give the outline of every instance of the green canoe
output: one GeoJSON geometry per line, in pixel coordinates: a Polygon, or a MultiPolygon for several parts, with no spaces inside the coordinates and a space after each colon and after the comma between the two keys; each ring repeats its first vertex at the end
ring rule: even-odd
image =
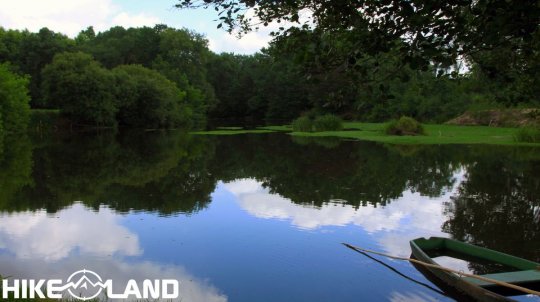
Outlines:
{"type": "MultiPolygon", "coordinates": [[[[431,257],[448,256],[478,263],[489,263],[504,268],[503,272],[481,275],[480,276],[536,290],[540,287],[540,264],[510,255],[446,238],[432,237],[428,239],[420,238],[409,241],[413,258],[431,264],[437,264],[431,257]]],[[[514,301],[505,296],[524,294],[511,289],[495,284],[437,269],[415,264],[416,268],[430,280],[451,296],[460,301],[514,301]]]]}

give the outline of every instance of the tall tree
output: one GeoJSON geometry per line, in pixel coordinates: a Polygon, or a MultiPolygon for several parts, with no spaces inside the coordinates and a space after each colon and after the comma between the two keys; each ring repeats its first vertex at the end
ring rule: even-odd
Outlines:
{"type": "Polygon", "coordinates": [[[66,36],[62,34],[53,32],[47,28],[42,28],[38,33],[32,34],[21,40],[18,60],[21,72],[30,76],[30,83],[29,88],[33,106],[38,107],[43,106],[41,91],[41,71],[46,65],[50,63],[55,55],[62,52],[74,50],[74,42],[66,36]]]}
{"type": "Polygon", "coordinates": [[[119,65],[130,64],[140,64],[146,67],[150,67],[152,62],[158,54],[160,39],[158,32],[153,28],[148,27],[134,28],[130,28],[126,29],[120,26],[115,26],[92,37],[94,29],[90,28],[80,33],[77,39],[80,43],[82,50],[90,53],[107,68],[112,68],[119,65]]]}
{"type": "Polygon", "coordinates": [[[157,70],[171,80],[176,83],[179,88],[187,92],[187,100],[194,105],[194,109],[196,114],[201,116],[206,115],[207,108],[212,108],[215,103],[215,95],[213,87],[209,83],[207,79],[206,63],[210,54],[208,47],[208,41],[201,35],[184,29],[160,28],[160,35],[159,54],[152,64],[153,69],[157,70]]]}

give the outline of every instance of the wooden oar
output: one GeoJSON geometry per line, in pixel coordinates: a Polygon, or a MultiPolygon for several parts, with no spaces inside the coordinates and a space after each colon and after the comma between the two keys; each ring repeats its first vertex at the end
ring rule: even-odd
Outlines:
{"type": "Polygon", "coordinates": [[[406,275],[395,268],[379,259],[378,259],[374,256],[370,255],[367,253],[361,251],[355,250],[355,251],[372,260],[382,265],[400,276],[410,281],[420,285],[433,291],[441,295],[446,296],[447,296],[447,294],[440,290],[430,285],[417,280],[411,277],[406,275]]]}
{"type": "Polygon", "coordinates": [[[464,276],[476,279],[506,287],[510,288],[529,294],[540,296],[540,292],[509,283],[493,279],[488,278],[478,275],[470,274],[462,272],[435,264],[428,263],[415,259],[404,257],[394,256],[375,251],[357,247],[346,243],[342,243],[347,247],[352,249],[358,252],[362,252],[374,254],[389,258],[398,260],[402,260],[412,262],[420,265],[437,269],[454,273],[460,276],[464,276]]]}

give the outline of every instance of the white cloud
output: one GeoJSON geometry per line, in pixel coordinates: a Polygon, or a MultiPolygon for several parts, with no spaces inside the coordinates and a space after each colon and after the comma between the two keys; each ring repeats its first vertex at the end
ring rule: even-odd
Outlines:
{"type": "Polygon", "coordinates": [[[263,188],[262,184],[252,179],[244,179],[224,184],[226,189],[237,196],[237,200],[241,207],[252,215],[261,218],[290,219],[292,224],[303,229],[315,229],[326,226],[343,226],[349,224],[354,224],[360,226],[369,233],[402,230],[405,224],[408,229],[415,230],[427,230],[440,229],[441,224],[445,221],[442,211],[442,201],[448,199],[450,193],[435,199],[429,198],[409,191],[403,192],[403,196],[393,201],[385,207],[376,207],[369,205],[356,209],[338,200],[332,201],[320,207],[305,206],[296,204],[288,199],[276,194],[270,194],[268,189],[263,188]]]}
{"type": "Polygon", "coordinates": [[[271,40],[271,36],[267,33],[259,31],[255,32],[251,32],[245,35],[240,38],[233,34],[229,34],[224,31],[222,35],[212,37],[208,37],[209,43],[209,48],[213,51],[217,53],[228,52],[233,52],[239,54],[251,54],[256,52],[267,46],[271,40]]]}
{"type": "MultiPolygon", "coordinates": [[[[280,27],[277,22],[272,22],[266,26],[262,26],[258,29],[242,35],[239,39],[237,31],[230,34],[223,30],[223,34],[218,36],[208,37],[209,43],[209,48],[213,51],[218,53],[225,52],[232,52],[242,54],[248,54],[256,52],[265,47],[267,47],[272,38],[270,35],[271,32],[276,30],[280,27]]],[[[254,12],[253,9],[246,11],[246,18],[252,18],[254,23],[260,23],[258,18],[254,16],[254,12]]]]}
{"type": "Polygon", "coordinates": [[[160,19],[156,17],[144,14],[144,13],[133,15],[131,15],[125,12],[122,12],[114,17],[111,24],[122,26],[127,28],[131,27],[152,26],[156,24],[160,23],[160,19]]]}
{"type": "Polygon", "coordinates": [[[261,183],[254,179],[240,179],[224,184],[224,185],[226,189],[236,195],[252,193],[261,191],[261,183]]]}
{"type": "Polygon", "coordinates": [[[105,30],[115,25],[128,26],[134,27],[148,25],[153,25],[160,22],[160,18],[142,13],[134,14],[122,11],[120,7],[114,4],[112,0],[49,0],[45,1],[25,0],[0,0],[0,6],[3,8],[0,12],[0,25],[6,28],[21,29],[27,29],[31,31],[36,31],[43,27],[47,27],[52,30],[61,32],[72,37],[85,28],[89,26],[94,26],[96,30],[101,31],[105,30]]]}
{"type": "MultiPolygon", "coordinates": [[[[262,48],[267,47],[272,39],[271,32],[278,32],[280,27],[287,28],[297,24],[296,23],[284,22],[279,23],[274,21],[265,26],[260,24],[258,29],[243,35],[238,39],[237,33],[228,34],[224,30],[222,35],[208,37],[209,43],[209,48],[213,51],[218,53],[225,52],[232,52],[242,54],[251,54],[261,50],[262,48]]],[[[300,20],[299,18],[300,24],[306,23],[312,25],[312,13],[306,9],[299,12],[300,20]]],[[[251,18],[253,24],[261,23],[257,17],[253,15],[253,10],[249,10],[246,14],[247,18],[251,18]]],[[[216,26],[219,23],[215,22],[216,26]]]]}
{"type": "Polygon", "coordinates": [[[313,230],[328,226],[335,226],[356,225],[374,236],[383,250],[394,255],[409,257],[410,252],[409,241],[418,237],[449,236],[441,231],[442,224],[448,219],[443,212],[444,204],[456,191],[459,185],[464,179],[464,171],[459,171],[453,176],[456,180],[453,188],[443,195],[437,198],[431,198],[409,191],[403,192],[401,197],[392,201],[384,207],[365,206],[358,209],[337,200],[324,204],[321,208],[295,204],[290,200],[279,195],[269,193],[269,190],[264,188],[261,183],[251,179],[238,180],[230,183],[222,184],[228,191],[235,195],[241,208],[253,216],[265,219],[275,219],[290,220],[291,224],[301,229],[313,230]]]}
{"type": "Polygon", "coordinates": [[[56,261],[68,257],[72,251],[78,250],[82,253],[101,256],[116,255],[134,256],[142,253],[138,240],[138,236],[119,224],[119,216],[113,213],[110,209],[102,207],[99,212],[88,211],[82,204],[76,204],[55,214],[56,219],[51,219],[45,211],[31,212],[21,212],[13,214],[0,214],[0,248],[6,249],[20,259],[41,259],[56,261]]]}
{"type": "Polygon", "coordinates": [[[392,302],[435,302],[440,300],[438,299],[430,296],[422,292],[406,292],[402,293],[396,292],[391,292],[389,297],[388,300],[392,302]]]}

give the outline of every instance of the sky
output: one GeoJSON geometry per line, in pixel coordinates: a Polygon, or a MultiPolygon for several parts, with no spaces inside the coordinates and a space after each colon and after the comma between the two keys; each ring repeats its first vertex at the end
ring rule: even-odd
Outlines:
{"type": "Polygon", "coordinates": [[[31,31],[37,31],[43,27],[74,37],[82,30],[92,25],[96,31],[103,31],[117,25],[128,27],[152,26],[156,24],[165,24],[171,27],[180,28],[187,28],[205,35],[209,41],[209,48],[215,52],[232,52],[240,54],[252,54],[267,46],[271,38],[269,34],[270,28],[250,33],[239,39],[234,35],[230,35],[222,29],[217,29],[217,13],[212,9],[180,10],[173,7],[179,0],[39,0],[0,0],[0,26],[9,29],[27,29],[31,31]]]}

